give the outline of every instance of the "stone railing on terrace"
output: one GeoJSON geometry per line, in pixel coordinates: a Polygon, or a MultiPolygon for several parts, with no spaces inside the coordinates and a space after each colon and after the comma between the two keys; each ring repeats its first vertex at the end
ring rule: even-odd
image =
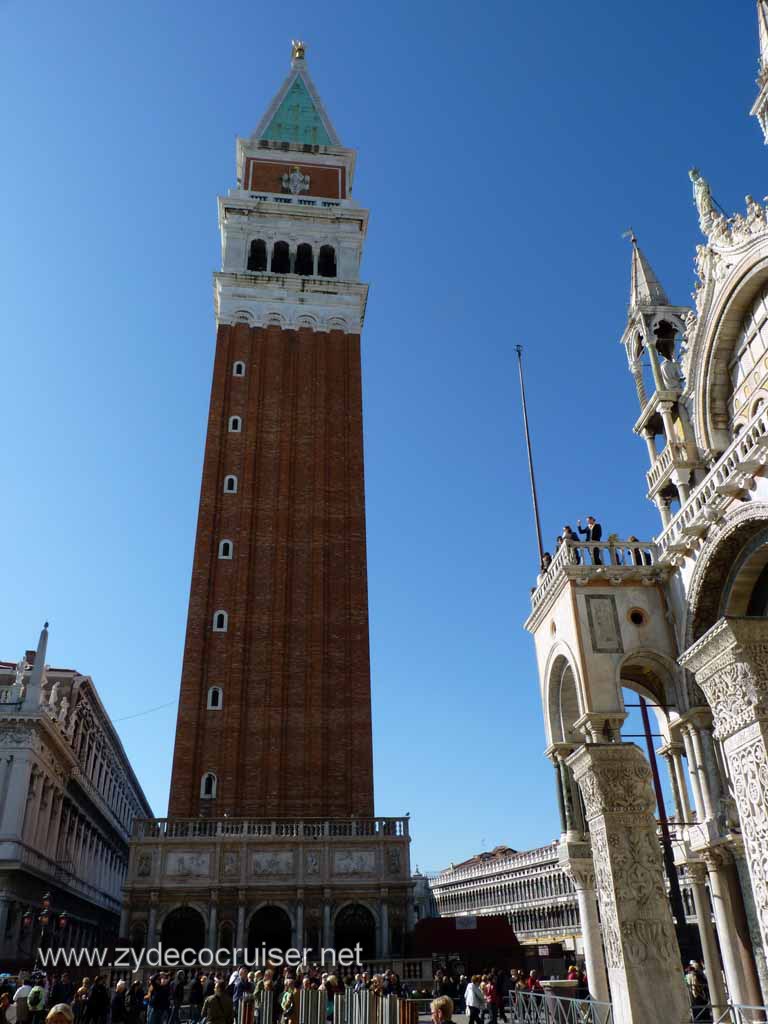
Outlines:
{"type": "Polygon", "coordinates": [[[657,455],[650,470],[646,475],[648,490],[648,497],[652,500],[654,496],[667,480],[673,469],[690,469],[699,467],[700,463],[695,451],[683,442],[673,441],[667,443],[663,450],[657,455]]]}
{"type": "Polygon", "coordinates": [[[341,200],[335,200],[281,193],[253,192],[249,190],[230,190],[229,198],[245,197],[261,201],[282,204],[290,204],[308,207],[314,207],[327,209],[340,207],[345,202],[341,200]]]}
{"type": "Polygon", "coordinates": [[[706,534],[711,526],[721,518],[730,499],[746,490],[754,477],[763,471],[768,463],[768,407],[763,407],[718,459],[705,477],[692,491],[689,498],[656,540],[659,562],[670,563],[680,554],[692,547],[696,539],[706,534]]]}
{"type": "Polygon", "coordinates": [[[0,686],[0,704],[19,704],[23,701],[24,695],[24,689],[23,684],[13,683],[15,684],[0,686]]]}
{"type": "Polygon", "coordinates": [[[381,837],[408,837],[408,818],[291,819],[243,818],[202,818],[160,818],[156,819],[136,818],[133,823],[133,838],[138,839],[240,838],[307,839],[339,839],[381,837]]]}
{"type": "Polygon", "coordinates": [[[563,573],[572,578],[610,577],[636,574],[655,566],[658,560],[656,545],[652,542],[633,540],[617,540],[600,542],[563,541],[548,570],[544,573],[532,595],[532,605],[534,612],[555,588],[563,573]]]}

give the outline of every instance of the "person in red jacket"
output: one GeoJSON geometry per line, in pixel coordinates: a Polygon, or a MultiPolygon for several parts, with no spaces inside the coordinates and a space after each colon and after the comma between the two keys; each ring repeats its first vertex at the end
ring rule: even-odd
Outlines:
{"type": "Polygon", "coordinates": [[[526,982],[526,986],[529,992],[539,993],[543,993],[543,989],[538,979],[538,974],[536,970],[531,970],[528,978],[526,982]]]}

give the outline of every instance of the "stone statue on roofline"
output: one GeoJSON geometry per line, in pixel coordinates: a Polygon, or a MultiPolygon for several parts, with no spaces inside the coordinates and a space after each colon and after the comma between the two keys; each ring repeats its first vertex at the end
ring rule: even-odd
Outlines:
{"type": "Polygon", "coordinates": [[[710,186],[697,168],[692,168],[688,173],[693,186],[693,196],[698,211],[700,228],[704,234],[709,235],[712,229],[715,213],[710,186]]]}

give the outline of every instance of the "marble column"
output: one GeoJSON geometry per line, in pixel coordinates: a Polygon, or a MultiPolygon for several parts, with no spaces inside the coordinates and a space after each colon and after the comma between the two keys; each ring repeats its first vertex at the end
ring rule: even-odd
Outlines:
{"type": "Polygon", "coordinates": [[[304,894],[304,890],[298,890],[295,914],[295,940],[294,944],[295,948],[300,949],[304,948],[304,903],[303,898],[304,894]]]}
{"type": "Polygon", "coordinates": [[[700,862],[688,862],[687,867],[695,909],[711,1003],[716,1010],[715,1018],[725,1009],[726,1003],[722,962],[711,919],[710,906],[706,886],[706,865],[700,862]]]}
{"type": "Polygon", "coordinates": [[[714,724],[714,737],[721,742],[734,790],[763,948],[768,948],[768,822],[768,618],[723,617],[678,659],[680,664],[692,671],[711,708],[714,724]]]}
{"type": "Polygon", "coordinates": [[[333,947],[333,938],[331,926],[331,899],[332,895],[331,890],[327,889],[323,893],[322,916],[322,948],[329,949],[333,947]]]}
{"type": "Polygon", "coordinates": [[[239,890],[238,893],[237,919],[236,924],[236,933],[235,946],[242,950],[245,944],[245,919],[246,905],[245,907],[246,894],[244,890],[239,890]]]}
{"type": "Polygon", "coordinates": [[[678,944],[666,890],[662,858],[654,814],[656,804],[649,763],[636,745],[629,743],[589,743],[581,746],[568,760],[583,794],[590,836],[609,983],[612,996],[614,1024],[678,1024],[690,1016],[689,1001],[682,974],[678,944]]]}
{"type": "Polygon", "coordinates": [[[590,847],[588,843],[571,844],[561,841],[558,853],[559,863],[573,881],[577,895],[589,989],[594,999],[604,1002],[610,1001],[606,964],[597,905],[595,870],[590,847]]]}
{"type": "Polygon", "coordinates": [[[158,894],[154,892],[150,894],[150,904],[148,920],[147,935],[147,948],[154,948],[157,944],[157,914],[158,894]]]}
{"type": "Polygon", "coordinates": [[[390,934],[388,908],[387,898],[388,894],[386,890],[382,890],[380,901],[380,948],[378,954],[380,958],[387,958],[390,954],[390,934]]]}
{"type": "Polygon", "coordinates": [[[218,948],[217,925],[217,898],[215,893],[211,891],[209,905],[208,936],[207,940],[209,949],[214,951],[218,948]]]}
{"type": "Polygon", "coordinates": [[[738,880],[731,856],[726,850],[719,848],[704,850],[704,858],[708,869],[713,908],[729,997],[732,1003],[755,1006],[761,1004],[761,993],[753,959],[747,923],[738,880]]]}

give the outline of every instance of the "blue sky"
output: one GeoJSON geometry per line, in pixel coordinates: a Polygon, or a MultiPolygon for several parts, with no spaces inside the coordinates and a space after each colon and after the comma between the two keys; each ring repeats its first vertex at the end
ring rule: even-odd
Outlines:
{"type": "Polygon", "coordinates": [[[214,341],[211,276],[219,261],[215,197],[234,184],[234,138],[252,131],[288,70],[291,37],[307,39],[309,68],[343,142],[360,150],[354,196],[372,210],[362,277],[371,284],[364,338],[365,441],[377,811],[412,815],[413,863],[432,870],[502,841],[519,849],[550,841],[559,830],[531,640],[522,629],[536,568],[514,356],[515,342],[525,345],[528,394],[547,547],[563,524],[593,512],[610,532],[648,537],[659,528],[654,508],[644,499],[645,444],[630,432],[638,409],[620,338],[626,310],[630,252],[620,235],[630,224],[674,302],[689,302],[698,232],[686,170],[698,164],[725,209],[742,208],[744,193],[766,194],[766,158],[757,124],[746,116],[756,91],[757,37],[754,4],[645,2],[641,16],[628,4],[402,3],[244,5],[6,1],[0,4],[0,87],[4,103],[0,269],[4,430],[0,450],[3,589],[0,619],[0,658],[16,660],[51,619],[50,662],[92,674],[157,815],[166,809],[176,707],[137,714],[177,698],[214,341]]]}

